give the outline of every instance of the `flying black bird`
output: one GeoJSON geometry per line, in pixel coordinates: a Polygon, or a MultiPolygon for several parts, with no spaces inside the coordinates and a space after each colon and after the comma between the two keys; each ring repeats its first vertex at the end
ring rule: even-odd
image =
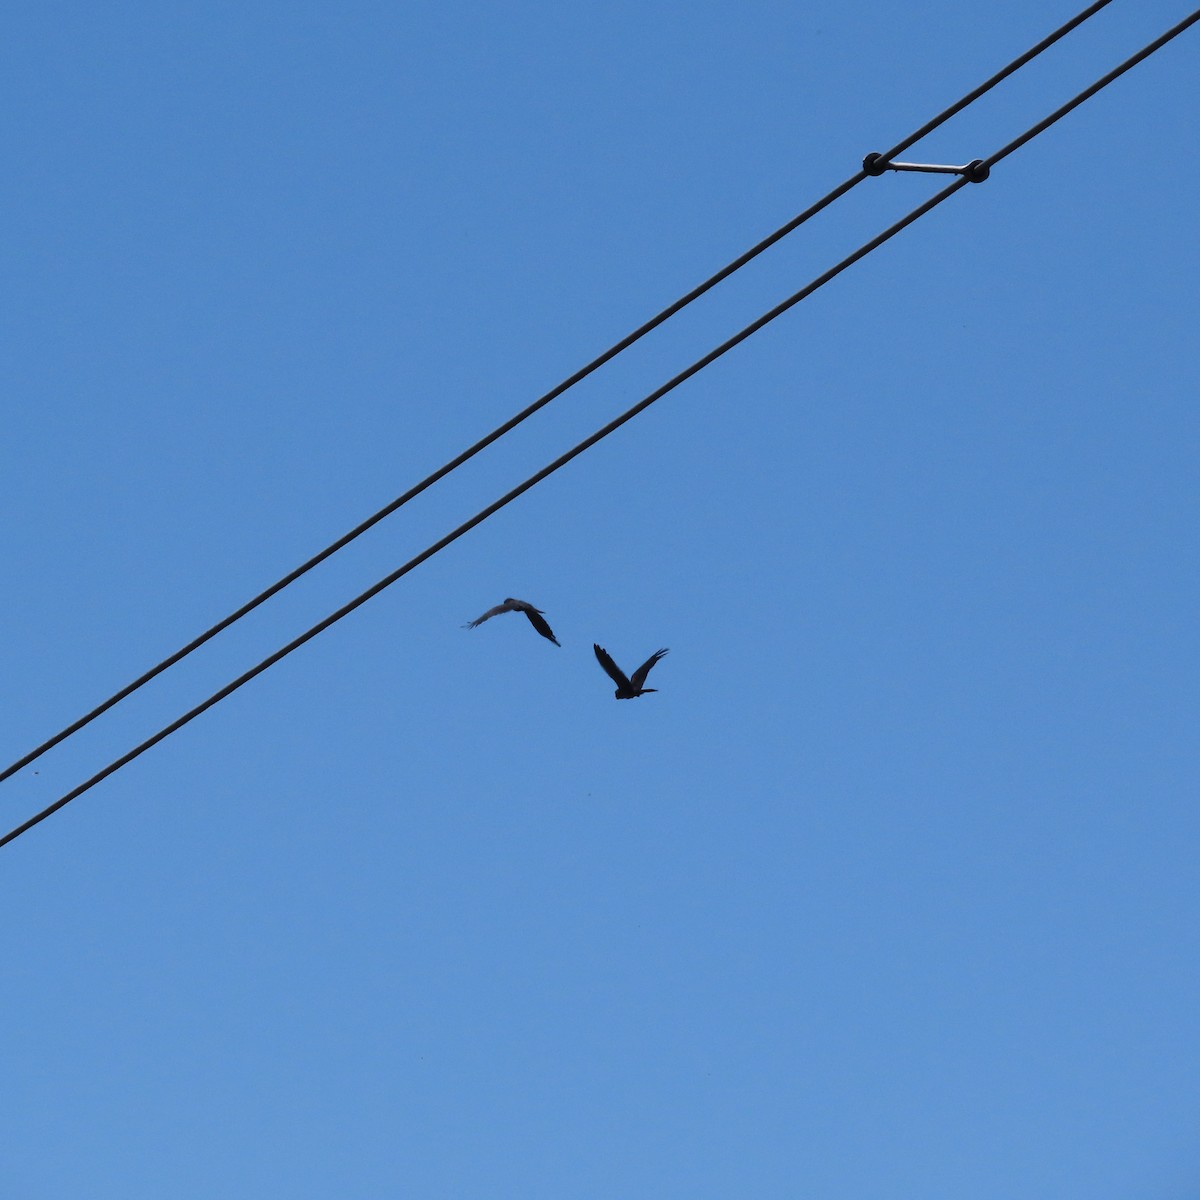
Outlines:
{"type": "Polygon", "coordinates": [[[464,628],[475,628],[492,617],[507,612],[523,612],[537,632],[557,646],[561,646],[541,612],[527,602],[507,597],[503,603],[494,607],[467,624],[464,628]]]}
{"type": "Polygon", "coordinates": [[[630,699],[658,689],[642,687],[649,672],[658,661],[669,652],[666,648],[657,651],[633,673],[632,679],[626,677],[606,651],[596,643],[593,647],[596,657],[603,669],[618,686],[614,694],[616,699],[630,699]]]}

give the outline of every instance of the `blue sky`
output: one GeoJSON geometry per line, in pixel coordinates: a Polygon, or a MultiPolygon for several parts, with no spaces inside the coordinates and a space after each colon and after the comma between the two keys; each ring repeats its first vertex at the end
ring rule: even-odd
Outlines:
{"type": "MultiPolygon", "coordinates": [[[[0,1168],[13,1197],[795,1197],[1188,1197],[1196,1195],[1200,979],[1197,459],[1196,31],[1192,30],[795,310],[295,655],[2,852],[6,1029],[0,1168]],[[629,668],[663,645],[655,695],[618,705],[590,650],[596,640],[629,668]],[[557,650],[516,617],[460,627],[508,594],[538,603],[563,643],[557,650]]],[[[1072,5],[828,4],[250,3],[20,5],[3,46],[5,348],[3,760],[14,759],[333,539],[814,200],[1073,14],[1072,5]]],[[[0,789],[5,829],[18,823],[417,552],[933,193],[942,180],[891,174],[866,183],[752,266],[290,590],[0,789]]],[[[960,163],[991,152],[1186,14],[1184,5],[1119,1],[907,155],[960,163]]]]}

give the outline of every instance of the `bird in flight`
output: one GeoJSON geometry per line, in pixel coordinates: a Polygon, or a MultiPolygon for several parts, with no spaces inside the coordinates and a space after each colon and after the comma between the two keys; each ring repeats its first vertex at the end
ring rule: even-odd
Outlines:
{"type": "Polygon", "coordinates": [[[557,646],[561,646],[544,617],[541,610],[537,609],[527,602],[512,598],[506,598],[503,603],[492,608],[476,619],[468,623],[464,628],[475,628],[492,617],[507,612],[523,612],[537,632],[557,646]]]}
{"type": "Polygon", "coordinates": [[[668,653],[667,649],[659,649],[634,672],[632,678],[626,677],[606,651],[596,643],[592,646],[596,657],[603,669],[617,685],[614,695],[618,699],[629,699],[658,690],[654,688],[644,688],[644,684],[649,672],[660,659],[668,653]]]}

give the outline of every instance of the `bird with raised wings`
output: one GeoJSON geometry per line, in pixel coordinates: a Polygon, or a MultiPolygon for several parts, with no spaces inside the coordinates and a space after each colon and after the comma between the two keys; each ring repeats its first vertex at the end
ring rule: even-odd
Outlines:
{"type": "Polygon", "coordinates": [[[475,628],[492,617],[508,612],[523,612],[535,630],[542,636],[552,642],[557,646],[561,646],[544,617],[542,611],[537,609],[527,602],[512,598],[506,598],[501,604],[492,608],[476,619],[468,623],[464,628],[475,628]]]}
{"type": "Polygon", "coordinates": [[[627,677],[617,666],[606,650],[594,643],[593,648],[596,657],[603,669],[617,685],[614,695],[616,699],[631,699],[658,689],[643,687],[649,672],[660,659],[668,653],[667,649],[659,649],[634,672],[631,678],[627,677]]]}

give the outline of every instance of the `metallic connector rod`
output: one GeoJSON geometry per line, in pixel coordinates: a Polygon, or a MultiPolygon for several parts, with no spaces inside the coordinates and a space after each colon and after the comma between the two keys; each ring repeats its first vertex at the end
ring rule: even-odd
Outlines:
{"type": "Polygon", "coordinates": [[[879,153],[870,153],[863,160],[863,171],[870,176],[880,176],[887,170],[950,174],[965,176],[970,182],[977,183],[982,182],[988,178],[990,170],[983,160],[977,159],[963,166],[912,163],[888,161],[879,153]]]}

